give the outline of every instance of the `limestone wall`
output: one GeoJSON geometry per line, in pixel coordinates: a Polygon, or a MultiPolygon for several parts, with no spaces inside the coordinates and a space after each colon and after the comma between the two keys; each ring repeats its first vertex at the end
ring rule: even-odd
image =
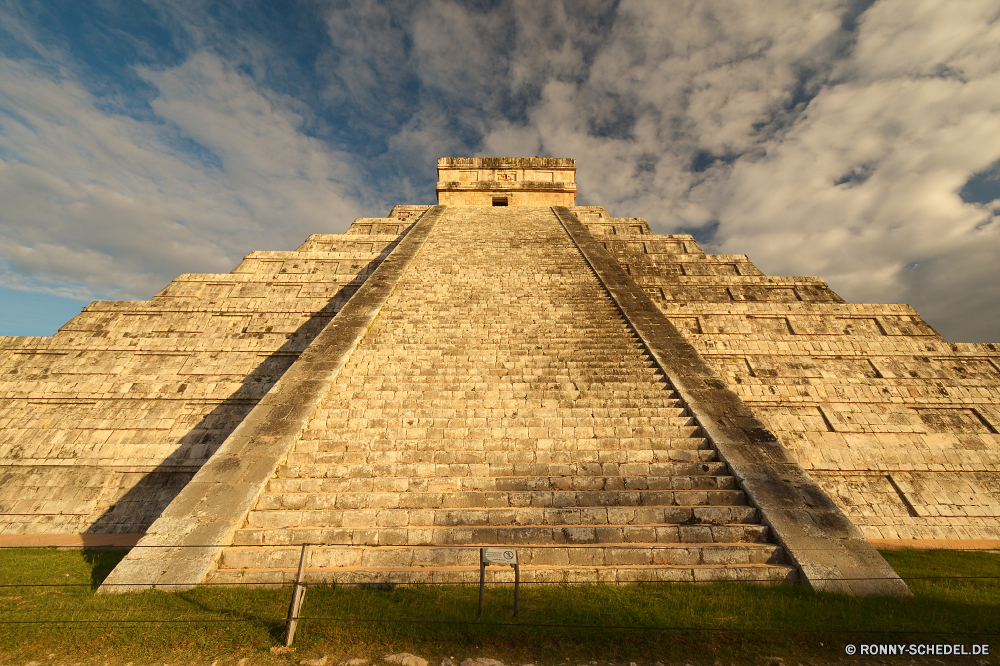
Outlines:
{"type": "Polygon", "coordinates": [[[230,274],[189,274],[180,276],[148,302],[93,302],[52,337],[0,337],[0,533],[138,533],[148,526],[371,273],[425,207],[395,207],[390,218],[358,219],[345,235],[314,234],[295,252],[253,252],[230,274]]]}
{"type": "Polygon", "coordinates": [[[817,277],[775,277],[763,275],[744,255],[706,255],[689,235],[653,235],[642,218],[612,218],[600,207],[573,209],[672,321],[794,454],[798,460],[870,539],[1000,539],[1000,344],[949,344],[909,306],[898,304],[847,304],[817,277]]]}
{"type": "Polygon", "coordinates": [[[443,190],[438,193],[440,205],[459,206],[482,206],[486,207],[497,205],[496,199],[504,200],[506,206],[573,206],[575,202],[575,191],[528,191],[505,189],[498,187],[494,189],[470,190],[443,190]]]}
{"type": "Polygon", "coordinates": [[[449,182],[473,182],[486,181],[509,182],[522,182],[526,181],[551,183],[558,182],[571,183],[575,181],[575,168],[546,168],[532,167],[526,168],[519,166],[515,168],[438,168],[438,181],[449,182]]]}
{"type": "Polygon", "coordinates": [[[575,160],[563,158],[439,158],[437,192],[439,205],[460,206],[574,206],[576,194],[575,173],[575,160]]]}

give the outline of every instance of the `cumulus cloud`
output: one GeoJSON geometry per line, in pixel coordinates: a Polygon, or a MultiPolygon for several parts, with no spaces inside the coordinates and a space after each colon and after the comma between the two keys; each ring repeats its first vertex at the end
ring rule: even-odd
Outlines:
{"type": "Polygon", "coordinates": [[[581,202],[603,204],[619,215],[645,215],[658,231],[703,230],[712,250],[747,254],[772,274],[821,275],[848,300],[864,302],[910,302],[952,340],[1000,340],[997,289],[995,205],[963,201],[959,193],[968,180],[1000,159],[1000,29],[995,4],[984,1],[954,4],[884,0],[874,3],[822,2],[645,2],[634,0],[619,3],[611,30],[589,59],[577,58],[576,77],[561,77],[556,66],[542,65],[550,74],[521,121],[503,119],[489,123],[478,150],[501,155],[506,147],[578,158],[581,202]]]}
{"type": "MultiPolygon", "coordinates": [[[[54,54],[5,61],[0,76],[0,194],[10,200],[2,252],[6,283],[101,295],[151,293],[180,270],[227,270],[247,249],[289,247],[306,233],[336,229],[360,210],[369,215],[393,203],[432,203],[435,157],[446,155],[543,155],[577,157],[581,203],[602,204],[617,215],[644,215],[659,232],[692,231],[713,251],[745,253],[770,274],[821,275],[849,301],[912,303],[950,340],[1000,340],[996,215],[1000,202],[990,199],[1000,155],[1000,12],[990,0],[943,3],[937,0],[616,0],[460,2],[456,0],[371,0],[297,3],[279,16],[255,0],[212,8],[184,0],[146,0],[179,56],[159,63],[142,49],[145,65],[129,68],[149,93],[116,92],[144,112],[126,114],[54,54]]],[[[49,42],[24,37],[22,48],[40,55],[49,42]]]]}
{"type": "Polygon", "coordinates": [[[360,191],[348,157],[299,132],[302,117],[260,92],[252,82],[214,55],[201,51],[172,69],[140,69],[141,76],[158,91],[151,103],[153,117],[141,120],[104,110],[104,104],[63,69],[57,74],[30,61],[0,60],[0,161],[0,247],[5,285],[78,297],[148,298],[181,272],[227,272],[251,249],[294,247],[310,233],[344,230],[359,209],[360,191]]]}
{"type": "Polygon", "coordinates": [[[964,202],[958,194],[968,180],[1000,157],[1000,32],[994,4],[970,2],[961,6],[887,1],[875,4],[860,21],[856,46],[787,134],[764,143],[765,157],[740,160],[714,182],[706,183],[699,197],[716,201],[721,249],[750,253],[766,271],[821,274],[848,300],[874,302],[910,301],[942,333],[954,340],[997,340],[1000,336],[997,291],[1000,275],[993,259],[1000,251],[993,206],[964,202]]]}

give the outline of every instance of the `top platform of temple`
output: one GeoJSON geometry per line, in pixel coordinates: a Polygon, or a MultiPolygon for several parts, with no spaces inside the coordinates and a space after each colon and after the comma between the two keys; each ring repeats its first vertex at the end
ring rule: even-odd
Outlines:
{"type": "Polygon", "coordinates": [[[439,205],[477,206],[575,206],[576,190],[575,176],[576,164],[575,159],[565,158],[520,157],[440,157],[437,162],[438,180],[436,189],[439,205]]]}

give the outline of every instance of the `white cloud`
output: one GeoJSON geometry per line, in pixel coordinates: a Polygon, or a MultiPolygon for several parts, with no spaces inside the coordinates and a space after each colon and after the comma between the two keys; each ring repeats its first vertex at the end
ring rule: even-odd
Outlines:
{"type": "Polygon", "coordinates": [[[861,33],[852,58],[844,63],[840,75],[849,76],[865,82],[882,79],[954,75],[975,79],[995,73],[1000,67],[1000,6],[987,0],[970,0],[957,5],[930,0],[892,1],[882,0],[866,12],[861,22],[861,33]]]}
{"type": "Polygon", "coordinates": [[[285,98],[260,83],[275,80],[295,59],[261,34],[228,34],[223,21],[182,0],[157,0],[164,22],[181,26],[174,41],[195,51],[176,68],[137,70],[156,91],[148,121],[112,114],[67,73],[7,60],[0,75],[0,195],[10,199],[0,241],[9,283],[91,293],[150,294],[181,270],[228,270],[245,250],[294,246],[305,233],[341,228],[364,203],[369,211],[394,203],[430,203],[435,156],[470,154],[577,157],[581,203],[602,204],[618,215],[644,215],[661,232],[714,224],[714,250],[747,254],[773,274],[820,274],[849,301],[910,302],[952,340],[1000,340],[998,297],[997,224],[990,205],[965,203],[957,194],[970,177],[1000,160],[1000,12],[992,0],[941,3],[937,0],[696,0],[503,1],[479,8],[453,0],[395,0],[316,4],[328,37],[315,58],[314,100],[285,98]],[[341,138],[350,155],[308,136],[307,126],[341,138]],[[122,231],[142,228],[142,239],[122,231]]]}
{"type": "Polygon", "coordinates": [[[59,75],[28,61],[0,60],[0,197],[0,258],[5,285],[79,297],[148,298],[181,272],[228,272],[250,249],[292,249],[310,233],[342,231],[359,212],[358,183],[349,158],[300,132],[302,118],[214,56],[201,52],[172,69],[139,71],[159,91],[152,103],[153,119],[140,120],[102,110],[102,103],[64,71],[59,75]]]}
{"type": "MultiPolygon", "coordinates": [[[[530,108],[523,132],[537,136],[547,153],[578,157],[581,200],[602,204],[628,214],[646,215],[663,225],[701,225],[713,219],[716,210],[691,195],[691,189],[708,175],[690,172],[698,153],[724,158],[760,150],[761,132],[758,126],[793,116],[795,109],[785,110],[806,73],[830,69],[833,56],[844,40],[840,27],[845,3],[685,2],[662,3],[634,1],[620,3],[608,36],[593,55],[591,64],[581,79],[550,78],[541,88],[540,100],[530,108]]],[[[497,131],[510,135],[511,127],[504,125],[487,133],[483,146],[495,149],[497,131]]]]}
{"type": "Polygon", "coordinates": [[[749,253],[767,272],[821,275],[848,300],[867,302],[909,301],[951,340],[1000,339],[997,291],[987,286],[1000,283],[1000,271],[992,258],[1000,254],[1000,241],[988,207],[963,202],[957,193],[972,175],[1000,158],[1000,28],[987,25],[989,2],[952,5],[884,1],[875,5],[861,22],[856,49],[838,72],[839,82],[824,89],[811,103],[807,112],[785,136],[765,144],[766,158],[739,161],[732,170],[705,186],[700,198],[717,200],[722,250],[749,253]],[[862,177],[836,185],[852,172],[862,177]]]}
{"type": "Polygon", "coordinates": [[[619,215],[646,215],[660,232],[717,222],[716,251],[746,253],[771,274],[820,274],[849,301],[910,302],[947,336],[955,340],[1000,339],[997,292],[985,286],[1000,283],[996,226],[988,206],[964,203],[956,193],[972,175],[1000,159],[1000,10],[991,2],[946,3],[881,0],[860,16],[858,32],[852,36],[840,30],[847,3],[629,2],[619,4],[615,25],[583,82],[549,82],[522,127],[498,123],[482,142],[488,152],[503,144],[528,145],[536,139],[548,153],[577,157],[582,201],[603,204],[619,215]],[[593,127],[622,112],[633,114],[625,134],[601,136],[593,127]],[[691,168],[699,154],[707,167],[702,173],[691,168]]]}

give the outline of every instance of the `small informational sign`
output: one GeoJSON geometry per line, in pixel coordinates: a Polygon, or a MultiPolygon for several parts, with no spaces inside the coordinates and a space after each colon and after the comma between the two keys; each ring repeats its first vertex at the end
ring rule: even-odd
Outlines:
{"type": "Polygon", "coordinates": [[[517,564],[517,557],[516,550],[509,548],[481,548],[482,562],[486,564],[502,564],[513,565],[517,564]]]}
{"type": "Polygon", "coordinates": [[[486,567],[491,564],[511,565],[514,570],[514,603],[513,616],[516,617],[518,612],[520,572],[516,549],[511,548],[480,548],[480,568],[479,601],[477,616],[481,616],[484,602],[485,580],[486,567]]]}

